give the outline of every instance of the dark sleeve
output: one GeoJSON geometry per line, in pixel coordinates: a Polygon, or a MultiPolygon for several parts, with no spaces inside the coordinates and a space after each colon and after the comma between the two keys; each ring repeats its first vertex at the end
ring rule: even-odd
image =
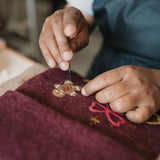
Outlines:
{"type": "Polygon", "coordinates": [[[106,41],[112,46],[118,49],[128,51],[136,54],[136,53],[151,57],[150,54],[154,58],[160,60],[160,44],[159,46],[160,40],[160,0],[100,0],[95,0],[93,8],[94,8],[94,13],[96,22],[99,26],[101,31],[103,34],[106,41]]]}

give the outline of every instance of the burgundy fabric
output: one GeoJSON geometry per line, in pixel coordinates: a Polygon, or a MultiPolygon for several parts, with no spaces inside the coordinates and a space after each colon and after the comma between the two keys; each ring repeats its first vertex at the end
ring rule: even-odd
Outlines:
{"type": "MultiPolygon", "coordinates": [[[[153,159],[157,158],[160,151],[160,125],[136,124],[131,123],[125,117],[125,123],[117,127],[110,123],[110,122],[104,113],[95,113],[90,111],[89,108],[95,100],[94,96],[88,97],[82,96],[79,92],[77,97],[72,97],[68,95],[62,98],[53,96],[52,92],[55,83],[63,84],[68,78],[68,72],[61,71],[61,70],[57,68],[55,69],[50,69],[43,73],[27,81],[18,88],[17,91],[9,92],[4,95],[0,98],[0,143],[0,158],[8,160],[33,159],[69,159],[67,160],[76,159],[153,159]],[[90,118],[93,116],[98,116],[100,123],[90,126],[90,118]]],[[[83,78],[72,72],[71,77],[74,84],[82,86],[85,84],[83,78]]],[[[114,115],[110,114],[110,117],[115,121],[119,120],[114,115]]]]}

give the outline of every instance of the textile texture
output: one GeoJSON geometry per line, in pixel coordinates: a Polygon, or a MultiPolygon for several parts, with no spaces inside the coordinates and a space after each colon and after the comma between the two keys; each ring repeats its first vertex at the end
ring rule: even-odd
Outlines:
{"type": "MultiPolygon", "coordinates": [[[[64,159],[68,160],[77,159],[103,159],[156,159],[160,152],[160,133],[159,135],[160,125],[138,124],[133,124],[126,119],[124,115],[119,115],[114,112],[114,113],[107,107],[96,102],[94,95],[89,97],[82,96],[80,92],[75,96],[66,95],[63,97],[55,97],[52,92],[55,89],[54,84],[63,84],[65,80],[68,80],[68,72],[61,71],[61,70],[57,68],[55,69],[50,69],[29,80],[24,83],[15,91],[10,91],[3,95],[0,99],[0,158],[6,160],[19,160],[24,159],[28,160],[33,159],[43,160],[64,159]],[[97,119],[94,123],[90,123],[95,117],[97,119]],[[116,126],[117,122],[124,122],[116,126]]],[[[81,87],[85,84],[84,79],[72,71],[71,76],[73,84],[81,87]]]]}

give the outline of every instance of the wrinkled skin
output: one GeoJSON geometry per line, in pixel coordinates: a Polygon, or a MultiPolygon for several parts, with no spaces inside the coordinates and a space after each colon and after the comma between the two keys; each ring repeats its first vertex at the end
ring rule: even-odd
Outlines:
{"type": "Polygon", "coordinates": [[[89,40],[88,30],[87,23],[84,17],[81,12],[77,9],[72,7],[67,7],[67,8],[60,10],[57,11],[45,20],[42,30],[41,34],[40,35],[39,44],[44,57],[49,66],[53,68],[54,67],[58,64],[62,70],[67,70],[69,69],[69,65],[68,61],[70,61],[71,60],[73,56],[73,52],[78,50],[84,47],[88,44],[89,40]]]}
{"type": "MultiPolygon", "coordinates": [[[[108,71],[98,76],[86,84],[82,89],[82,94],[86,96],[96,93],[96,98],[98,102],[103,103],[109,103],[112,110],[121,113],[126,113],[127,118],[131,121],[137,123],[141,123],[146,121],[155,113],[160,109],[160,70],[153,69],[149,69],[137,66],[124,66],[108,71]]],[[[88,44],[89,40],[88,29],[87,25],[92,25],[94,21],[93,18],[83,14],[80,11],[73,7],[68,7],[57,11],[45,20],[40,37],[39,41],[40,47],[48,65],[53,68],[58,64],[62,70],[69,70],[69,62],[73,57],[73,52],[78,50],[84,47],[88,44]]]]}
{"type": "Polygon", "coordinates": [[[159,81],[158,77],[160,77],[160,73],[159,70],[147,69],[142,67],[136,66],[124,66],[117,68],[104,73],[96,77],[83,87],[82,92],[82,94],[88,96],[94,93],[96,93],[96,98],[98,102],[103,103],[109,103],[112,110],[113,110],[120,113],[126,113],[127,118],[131,121],[137,123],[141,123],[146,121],[147,120],[155,113],[160,109],[160,86],[158,81],[159,81]]]}

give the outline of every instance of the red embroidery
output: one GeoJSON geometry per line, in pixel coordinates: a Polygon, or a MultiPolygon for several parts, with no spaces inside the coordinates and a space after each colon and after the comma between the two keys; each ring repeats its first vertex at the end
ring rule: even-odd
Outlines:
{"type": "Polygon", "coordinates": [[[109,108],[110,107],[106,104],[105,106],[101,104],[100,104],[97,102],[93,102],[91,106],[90,105],[89,110],[92,112],[101,113],[105,113],[106,116],[109,122],[113,125],[117,127],[118,127],[122,124],[125,124],[125,119],[122,117],[120,117],[125,115],[120,113],[115,112],[109,108]],[[112,120],[111,116],[109,115],[111,114],[117,118],[120,120],[116,122],[112,120]],[[101,110],[95,109],[96,105],[102,108],[104,110],[101,110]]]}
{"type": "Polygon", "coordinates": [[[71,87],[69,87],[63,90],[67,91],[71,89],[73,88],[71,87]]]}

